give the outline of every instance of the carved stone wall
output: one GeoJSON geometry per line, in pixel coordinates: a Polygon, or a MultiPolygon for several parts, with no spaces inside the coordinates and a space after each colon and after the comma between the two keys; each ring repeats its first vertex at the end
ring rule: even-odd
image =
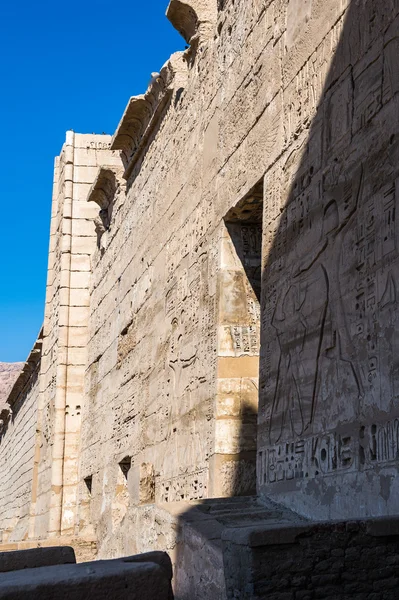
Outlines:
{"type": "Polygon", "coordinates": [[[286,50],[292,59],[283,70],[282,108],[284,120],[282,155],[269,167],[265,176],[262,324],[262,345],[258,450],[258,482],[261,493],[280,499],[309,517],[334,518],[398,514],[398,350],[398,229],[396,217],[399,188],[398,74],[393,57],[398,48],[398,7],[390,2],[347,3],[346,10],[328,26],[323,3],[309,3],[309,11],[291,13],[288,4],[286,50]],[[317,30],[318,46],[308,47],[307,40],[317,30]],[[287,45],[291,30],[292,48],[287,45]]]}
{"type": "Polygon", "coordinates": [[[39,393],[39,379],[41,348],[41,336],[39,338],[25,363],[19,363],[19,374],[9,392],[7,396],[7,403],[0,408],[0,418],[1,422],[0,439],[0,544],[20,541],[28,538],[30,525],[32,489],[35,476],[35,451],[37,412],[37,408],[39,393]]]}
{"type": "MultiPolygon", "coordinates": [[[[239,492],[251,466],[242,460],[244,452],[255,453],[254,428],[245,406],[256,414],[259,332],[261,326],[259,427],[258,432],[258,491],[287,503],[307,515],[347,517],[395,512],[396,428],[394,394],[396,242],[393,215],[396,171],[396,124],[396,82],[391,56],[396,43],[395,7],[389,0],[376,12],[371,3],[276,1],[220,4],[212,33],[181,55],[174,55],[144,96],[131,99],[111,144],[121,150],[125,184],[115,191],[106,245],[93,255],[90,295],[89,351],[82,447],[81,494],[85,497],[84,478],[92,481],[88,522],[95,523],[103,554],[118,552],[144,498],[161,504],[239,492]],[[248,246],[259,244],[262,228],[261,303],[258,307],[233,238],[248,246]],[[249,233],[224,225],[237,217],[253,191],[261,208],[249,233]],[[350,500],[357,488],[371,477],[366,500],[360,490],[355,505],[350,500]],[[127,460],[131,466],[124,483],[120,474],[120,462],[127,460]],[[378,279],[379,293],[372,297],[371,273],[378,279]],[[374,251],[374,267],[364,253],[374,251]],[[382,462],[390,464],[378,475],[382,462]],[[365,237],[374,235],[373,247],[365,237]]],[[[175,23],[179,3],[171,3],[168,14],[175,23]]]]}
{"type": "Polygon", "coordinates": [[[62,535],[73,535],[76,526],[77,488],[79,477],[80,427],[84,400],[84,376],[87,359],[87,330],[89,307],[90,256],[96,247],[97,239],[94,222],[100,210],[96,204],[87,202],[87,195],[101,165],[111,165],[120,157],[110,150],[110,137],[105,135],[85,135],[68,132],[60,156],[56,159],[51,224],[49,260],[43,340],[43,352],[40,376],[40,394],[38,408],[37,442],[38,470],[32,497],[33,527],[31,538],[58,537],[62,535]]]}
{"type": "Polygon", "coordinates": [[[399,513],[397,468],[399,452],[397,285],[399,265],[396,212],[399,171],[397,55],[399,20],[396,0],[301,0],[186,0],[171,0],[167,16],[191,45],[184,53],[174,53],[143,95],[131,98],[113,137],[70,133],[56,163],[36,447],[37,473],[32,492],[32,538],[96,534],[101,556],[114,556],[143,549],[176,547],[175,521],[168,516],[176,502],[195,501],[211,496],[250,493],[253,489],[257,454],[257,490],[307,516],[338,519],[399,513]]]}

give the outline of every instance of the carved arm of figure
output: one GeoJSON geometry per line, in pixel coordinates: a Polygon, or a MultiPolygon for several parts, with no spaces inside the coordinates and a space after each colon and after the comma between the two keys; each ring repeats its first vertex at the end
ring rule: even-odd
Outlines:
{"type": "Polygon", "coordinates": [[[324,239],[317,244],[312,251],[310,251],[303,261],[301,261],[297,267],[293,272],[293,279],[299,276],[303,273],[307,271],[315,264],[317,260],[322,254],[326,248],[328,244],[328,239],[324,239]]]}

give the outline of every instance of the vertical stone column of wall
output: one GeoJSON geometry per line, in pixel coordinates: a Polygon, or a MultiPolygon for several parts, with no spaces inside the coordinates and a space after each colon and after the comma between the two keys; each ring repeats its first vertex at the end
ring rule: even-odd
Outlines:
{"type": "MultiPolygon", "coordinates": [[[[41,460],[43,457],[43,449],[46,444],[43,433],[43,429],[45,414],[44,394],[50,362],[51,353],[48,351],[51,345],[47,344],[46,352],[44,352],[42,347],[42,356],[38,383],[39,389],[37,411],[37,423],[35,440],[34,461],[32,477],[32,489],[29,520],[29,525],[28,538],[34,538],[41,518],[37,518],[43,508],[43,502],[40,508],[39,495],[39,473],[43,474],[41,460]]],[[[43,326],[43,332],[55,331],[50,321],[50,313],[47,309],[52,300],[54,294],[55,280],[55,270],[54,265],[55,261],[56,237],[59,209],[59,204],[58,200],[59,194],[60,157],[56,157],[54,163],[54,169],[53,188],[51,212],[50,233],[48,267],[45,306],[45,318],[43,326]]],[[[45,499],[42,494],[41,500],[45,499]]]]}
{"type": "Polygon", "coordinates": [[[59,286],[59,273],[61,266],[61,251],[60,247],[61,237],[60,229],[62,218],[63,204],[64,156],[63,151],[55,160],[50,234],[49,255],[46,295],[42,356],[39,384],[38,421],[36,439],[34,472],[33,476],[31,513],[29,533],[29,538],[46,537],[48,529],[48,503],[51,487],[51,452],[50,447],[51,427],[54,399],[56,375],[56,365],[58,329],[58,312],[53,309],[58,303],[57,298],[57,290],[59,286]]]}
{"type": "Polygon", "coordinates": [[[34,519],[35,523],[31,530],[33,537],[51,537],[70,534],[74,531],[76,512],[81,415],[84,399],[84,375],[86,364],[87,329],[89,306],[90,257],[96,246],[96,237],[94,220],[99,210],[86,202],[87,194],[95,178],[99,165],[111,163],[114,155],[109,149],[110,136],[85,135],[68,132],[65,144],[57,164],[54,193],[43,351],[44,358],[42,367],[39,430],[41,450],[37,489],[35,496],[36,506],[34,519]]]}
{"type": "Polygon", "coordinates": [[[231,225],[234,242],[226,225],[222,224],[219,283],[218,346],[218,362],[215,416],[215,452],[211,460],[211,482],[210,491],[212,496],[230,496],[253,493],[256,485],[255,480],[256,426],[258,398],[259,344],[259,303],[248,279],[237,251],[242,235],[242,224],[236,223],[231,225]]]}
{"type": "Polygon", "coordinates": [[[66,429],[68,370],[68,362],[70,295],[70,278],[72,258],[71,254],[72,248],[72,211],[74,176],[74,132],[68,132],[64,152],[64,199],[61,229],[61,269],[59,278],[58,305],[59,315],[58,319],[59,331],[54,404],[53,420],[54,424],[52,444],[51,481],[51,487],[49,511],[49,536],[58,536],[61,528],[62,497],[63,491],[64,448],[66,429]]]}

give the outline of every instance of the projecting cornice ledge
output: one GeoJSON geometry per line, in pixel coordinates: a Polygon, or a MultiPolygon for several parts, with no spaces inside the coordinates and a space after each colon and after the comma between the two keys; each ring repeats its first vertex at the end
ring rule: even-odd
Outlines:
{"type": "Polygon", "coordinates": [[[88,194],[87,201],[97,203],[101,210],[107,210],[113,201],[121,181],[122,173],[122,169],[112,169],[108,167],[100,167],[95,180],[92,185],[88,194]]]}
{"type": "Polygon", "coordinates": [[[40,367],[40,363],[42,352],[43,328],[42,328],[36,341],[26,361],[23,366],[19,375],[7,399],[7,403],[11,408],[15,405],[28,384],[33,373],[40,367]]]}
{"type": "Polygon", "coordinates": [[[129,101],[124,113],[111,142],[111,150],[122,150],[121,156],[125,169],[124,178],[128,179],[135,164],[149,143],[152,135],[159,125],[169,105],[176,87],[182,85],[182,81],[187,70],[182,57],[183,53],[177,53],[172,56],[159,73],[153,73],[147,92],[143,95],[132,97],[129,101]]]}
{"type": "Polygon", "coordinates": [[[172,24],[179,32],[189,44],[193,44],[196,38],[199,38],[199,42],[205,41],[212,35],[217,19],[217,0],[170,0],[166,15],[172,24]]]}
{"type": "Polygon", "coordinates": [[[130,159],[135,150],[139,145],[148,124],[151,118],[154,108],[153,103],[153,98],[147,94],[130,98],[121,120],[111,142],[111,150],[121,150],[123,160],[126,164],[130,159]]]}
{"type": "Polygon", "coordinates": [[[114,205],[117,201],[117,197],[125,192],[125,183],[122,178],[123,174],[123,168],[104,166],[99,168],[95,179],[91,187],[87,197],[87,202],[95,202],[100,208],[98,215],[94,220],[95,229],[97,236],[97,246],[104,252],[108,244],[108,235],[103,235],[110,229],[112,222],[114,205]]]}

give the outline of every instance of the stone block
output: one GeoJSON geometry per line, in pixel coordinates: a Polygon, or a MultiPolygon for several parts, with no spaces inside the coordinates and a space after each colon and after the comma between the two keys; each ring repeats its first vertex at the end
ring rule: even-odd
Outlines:
{"type": "Polygon", "coordinates": [[[0,552],[0,573],[43,567],[67,564],[75,564],[76,560],[73,548],[66,546],[43,548],[36,548],[24,550],[7,552],[0,552]]]}
{"type": "Polygon", "coordinates": [[[145,598],[149,600],[169,600],[173,597],[171,590],[171,571],[170,562],[157,556],[150,555],[147,562],[132,558],[67,565],[52,566],[5,573],[0,576],[0,600],[31,600],[35,599],[46,600],[68,600],[72,598],[76,600],[87,600],[87,598],[96,598],[96,600],[127,600],[141,600],[145,598]]]}
{"type": "Polygon", "coordinates": [[[95,234],[95,225],[93,219],[89,220],[90,219],[79,218],[75,218],[72,222],[72,232],[74,236],[89,237],[93,237],[95,234]]]}

